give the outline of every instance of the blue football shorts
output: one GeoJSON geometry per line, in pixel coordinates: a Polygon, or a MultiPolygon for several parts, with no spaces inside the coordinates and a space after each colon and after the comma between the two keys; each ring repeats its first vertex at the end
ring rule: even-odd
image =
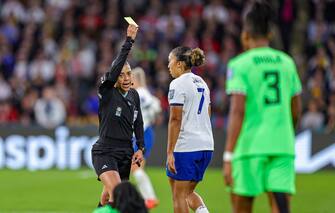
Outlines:
{"type": "Polygon", "coordinates": [[[175,180],[186,181],[193,181],[198,182],[202,180],[206,169],[208,166],[212,158],[213,152],[214,151],[196,151],[192,152],[174,152],[175,164],[176,174],[170,172],[166,166],[166,172],[167,176],[175,180]]]}
{"type": "MultiPolygon", "coordinates": [[[[144,132],[145,151],[144,158],[147,159],[150,155],[154,142],[154,131],[152,126],[148,126],[144,132]]],[[[136,144],[136,140],[134,137],[133,142],[134,150],[135,152],[139,149],[138,148],[136,144]]]]}

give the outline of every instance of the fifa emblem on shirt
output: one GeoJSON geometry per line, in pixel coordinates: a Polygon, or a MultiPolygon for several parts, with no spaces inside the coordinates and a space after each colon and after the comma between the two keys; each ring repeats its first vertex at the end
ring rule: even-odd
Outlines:
{"type": "Polygon", "coordinates": [[[120,117],[122,112],[122,108],[121,107],[117,107],[116,110],[115,116],[116,116],[120,117]]]}
{"type": "Polygon", "coordinates": [[[168,97],[169,99],[173,99],[175,91],[174,89],[170,90],[169,89],[168,97]]]}

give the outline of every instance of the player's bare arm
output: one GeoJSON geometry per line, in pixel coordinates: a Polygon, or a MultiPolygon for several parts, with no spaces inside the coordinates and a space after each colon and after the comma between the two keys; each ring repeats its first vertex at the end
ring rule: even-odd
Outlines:
{"type": "Polygon", "coordinates": [[[167,156],[167,160],[168,168],[171,172],[176,173],[174,162],[174,158],[173,153],[179,134],[181,125],[182,117],[182,111],[183,107],[181,106],[170,106],[170,113],[168,131],[168,137],[167,156]]]}
{"type": "MultiPolygon", "coordinates": [[[[245,112],[245,96],[240,94],[233,94],[231,97],[231,102],[230,106],[229,119],[227,134],[226,143],[225,154],[232,153],[233,153],[235,146],[241,130],[245,112]]],[[[226,155],[226,159],[224,161],[223,170],[225,182],[227,186],[231,186],[232,184],[232,178],[231,159],[229,160],[226,155]]]]}
{"type": "Polygon", "coordinates": [[[291,110],[293,126],[295,127],[295,129],[298,127],[300,118],[301,116],[302,110],[302,106],[301,95],[296,95],[292,97],[291,102],[291,110]]]}

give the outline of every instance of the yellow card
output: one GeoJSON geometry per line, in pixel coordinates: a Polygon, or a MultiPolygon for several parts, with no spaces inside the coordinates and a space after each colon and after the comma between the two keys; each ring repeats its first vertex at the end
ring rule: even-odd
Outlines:
{"type": "Polygon", "coordinates": [[[129,24],[136,25],[134,26],[138,27],[137,23],[130,17],[124,17],[124,18],[128,23],[129,24]]]}

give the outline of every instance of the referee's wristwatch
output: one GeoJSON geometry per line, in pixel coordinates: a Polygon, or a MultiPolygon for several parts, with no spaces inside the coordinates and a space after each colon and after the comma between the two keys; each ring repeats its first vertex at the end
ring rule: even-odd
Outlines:
{"type": "Polygon", "coordinates": [[[141,147],[137,149],[140,150],[141,150],[143,155],[145,154],[145,147],[141,147]]]}

